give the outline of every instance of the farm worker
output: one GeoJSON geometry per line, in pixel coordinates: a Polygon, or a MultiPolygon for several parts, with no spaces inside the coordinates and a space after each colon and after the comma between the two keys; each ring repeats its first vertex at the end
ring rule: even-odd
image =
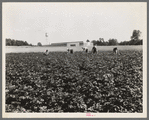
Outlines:
{"type": "Polygon", "coordinates": [[[73,54],[73,49],[71,48],[67,48],[67,52],[73,54]]]}
{"type": "Polygon", "coordinates": [[[94,44],[92,50],[93,53],[97,53],[97,49],[94,44]]]}
{"type": "Polygon", "coordinates": [[[86,47],[82,47],[83,51],[86,51],[84,52],[88,53],[88,48],[86,47]]]}
{"type": "Polygon", "coordinates": [[[113,52],[114,54],[118,54],[118,50],[116,46],[114,49],[113,47],[113,52]]]}
{"type": "Polygon", "coordinates": [[[70,53],[73,54],[73,49],[70,49],[70,53]]]}
{"type": "Polygon", "coordinates": [[[88,49],[89,48],[85,47],[85,52],[88,53],[88,49]]]}
{"type": "Polygon", "coordinates": [[[83,47],[82,46],[83,52],[84,50],[87,54],[88,52],[88,47],[90,46],[90,42],[86,42],[86,40],[83,47]]]}
{"type": "Polygon", "coordinates": [[[68,54],[70,50],[68,49],[70,48],[67,48],[67,52],[68,54]]]}
{"type": "Polygon", "coordinates": [[[46,53],[45,51],[44,55],[48,55],[48,50],[46,50],[46,53]]]}

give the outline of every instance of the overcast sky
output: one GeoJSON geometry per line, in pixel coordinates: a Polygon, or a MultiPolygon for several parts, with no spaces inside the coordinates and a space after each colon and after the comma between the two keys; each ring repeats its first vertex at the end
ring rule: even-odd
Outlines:
{"type": "Polygon", "coordinates": [[[28,41],[26,42],[36,45],[39,41],[43,44],[59,42],[74,41],[84,41],[88,39],[91,40],[97,40],[100,38],[104,38],[105,41],[107,41],[111,38],[114,38],[118,40],[118,42],[128,40],[130,40],[133,30],[140,30],[143,36],[146,31],[146,22],[147,18],[146,13],[146,3],[111,3],[104,3],[98,2],[94,3],[50,3],[52,2],[46,3],[42,3],[38,2],[34,3],[27,3],[21,2],[23,3],[3,3],[2,8],[3,35],[3,39],[8,38],[19,40],[28,41]],[[46,41],[45,33],[49,33],[46,41]]]}

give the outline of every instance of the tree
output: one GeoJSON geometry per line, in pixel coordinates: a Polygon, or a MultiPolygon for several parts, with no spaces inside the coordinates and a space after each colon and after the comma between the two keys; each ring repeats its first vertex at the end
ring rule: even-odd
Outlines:
{"type": "Polygon", "coordinates": [[[25,42],[21,40],[16,40],[8,38],[6,38],[6,46],[28,46],[29,45],[26,40],[25,42]]]}
{"type": "Polygon", "coordinates": [[[16,46],[16,40],[12,39],[11,44],[12,46],[16,46]]]}
{"type": "Polygon", "coordinates": [[[133,31],[130,42],[129,41],[129,45],[142,45],[143,42],[142,41],[144,40],[140,39],[141,35],[141,31],[139,30],[133,30],[133,31]]]}
{"type": "Polygon", "coordinates": [[[109,45],[117,45],[118,44],[117,39],[109,39],[109,45]]]}
{"type": "Polygon", "coordinates": [[[94,44],[92,45],[97,45],[97,41],[95,40],[90,41],[94,44]]]}
{"type": "Polygon", "coordinates": [[[123,41],[118,44],[120,45],[129,45],[129,42],[131,41],[123,41]]]}
{"type": "Polygon", "coordinates": [[[105,43],[104,38],[99,38],[99,40],[92,40],[92,42],[94,45],[101,46],[107,46],[108,44],[108,42],[106,42],[105,43]]]}
{"type": "Polygon", "coordinates": [[[26,40],[24,43],[24,45],[29,45],[26,40]]]}
{"type": "Polygon", "coordinates": [[[11,46],[11,39],[9,38],[10,39],[6,39],[6,46],[11,46]]]}
{"type": "Polygon", "coordinates": [[[131,40],[140,40],[141,33],[140,30],[133,30],[132,37],[131,35],[131,40]]]}
{"type": "Polygon", "coordinates": [[[97,40],[97,45],[101,46],[105,45],[104,38],[99,38],[99,40],[97,40]]]}
{"type": "Polygon", "coordinates": [[[38,42],[37,44],[38,46],[42,46],[41,42],[38,42]]]}
{"type": "Polygon", "coordinates": [[[99,38],[100,43],[101,42],[104,42],[104,38],[99,38]]]}

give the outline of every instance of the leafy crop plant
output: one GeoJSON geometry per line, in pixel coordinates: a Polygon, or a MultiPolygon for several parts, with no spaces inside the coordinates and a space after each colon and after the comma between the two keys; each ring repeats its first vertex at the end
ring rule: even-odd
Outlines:
{"type": "Polygon", "coordinates": [[[136,112],[141,113],[143,110],[143,97],[142,89],[143,85],[143,72],[142,63],[143,59],[142,55],[142,51],[126,51],[120,51],[121,55],[116,56],[110,51],[101,51],[96,54],[87,54],[80,52],[76,52],[70,55],[65,52],[50,52],[49,55],[45,56],[41,53],[12,53],[6,54],[6,91],[5,89],[6,97],[6,112],[47,112],[96,112],[113,112],[126,113],[124,112],[132,113],[136,112]]]}

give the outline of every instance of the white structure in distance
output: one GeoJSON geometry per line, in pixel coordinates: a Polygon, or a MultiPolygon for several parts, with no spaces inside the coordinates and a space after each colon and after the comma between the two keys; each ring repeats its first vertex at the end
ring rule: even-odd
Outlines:
{"type": "Polygon", "coordinates": [[[77,50],[78,49],[82,50],[82,48],[88,49],[88,51],[91,51],[93,46],[93,43],[84,41],[78,41],[74,42],[69,42],[67,43],[67,47],[68,49],[72,49],[77,50]]]}

